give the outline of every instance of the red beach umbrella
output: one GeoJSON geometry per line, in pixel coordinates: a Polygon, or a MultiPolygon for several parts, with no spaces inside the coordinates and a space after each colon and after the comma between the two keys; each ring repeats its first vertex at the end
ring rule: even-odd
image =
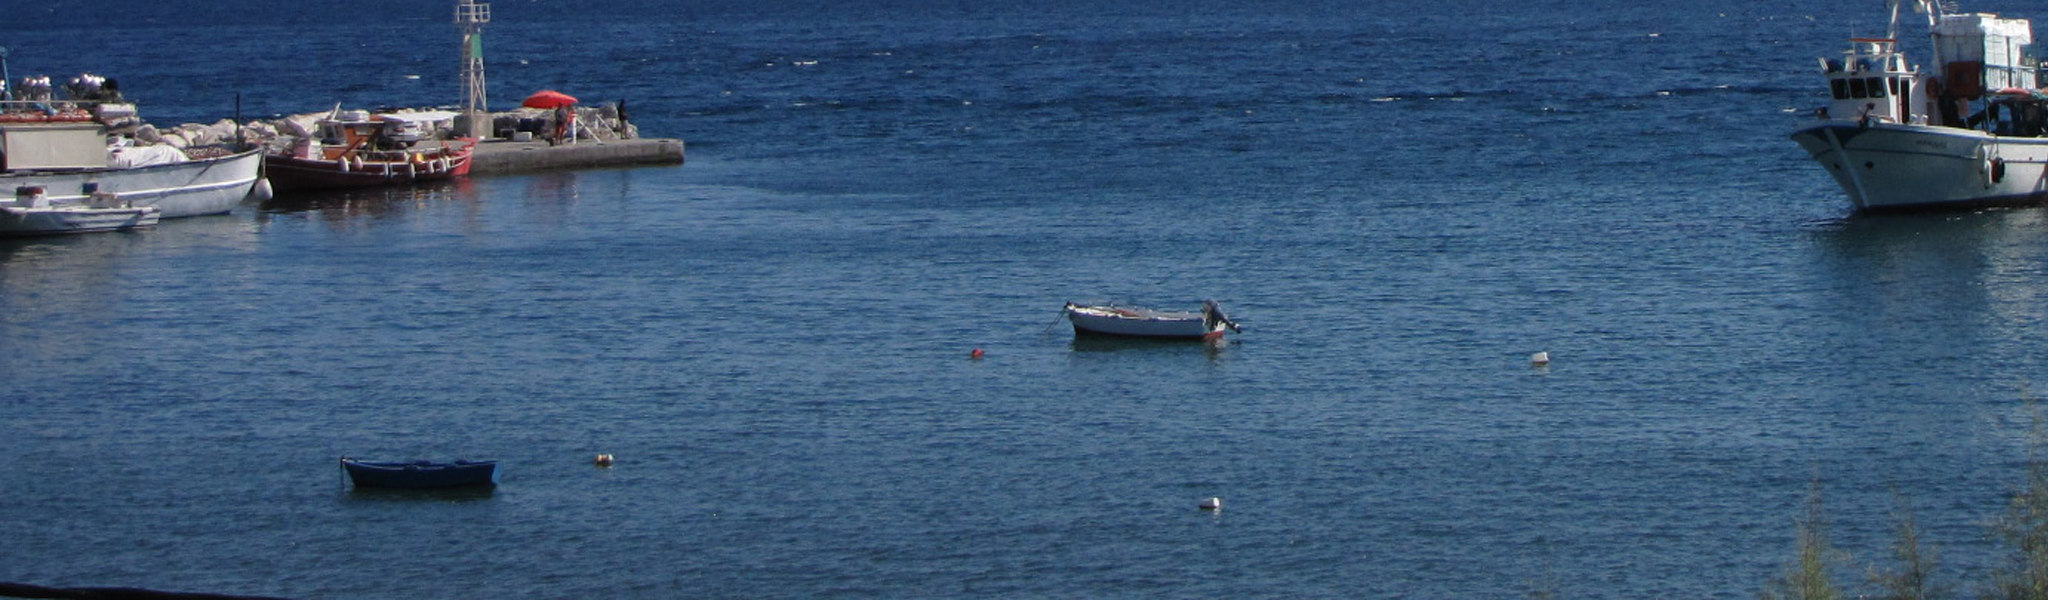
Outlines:
{"type": "Polygon", "coordinates": [[[542,90],[531,95],[522,102],[522,106],[540,109],[553,109],[563,106],[576,104],[578,100],[574,97],[554,90],[542,90]]]}

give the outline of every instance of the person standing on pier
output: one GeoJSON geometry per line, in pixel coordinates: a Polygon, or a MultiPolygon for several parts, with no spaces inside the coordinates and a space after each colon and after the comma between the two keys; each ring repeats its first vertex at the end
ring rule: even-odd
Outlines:
{"type": "Polygon", "coordinates": [[[554,144],[573,143],[575,138],[575,124],[576,114],[572,105],[565,104],[556,108],[556,122],[554,144]]]}

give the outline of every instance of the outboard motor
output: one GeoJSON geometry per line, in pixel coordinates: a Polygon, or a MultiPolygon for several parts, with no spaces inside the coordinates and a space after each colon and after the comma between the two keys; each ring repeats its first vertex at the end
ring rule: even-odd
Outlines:
{"type": "Polygon", "coordinates": [[[1205,300],[1203,306],[1203,314],[1206,327],[1212,329],[1219,322],[1234,332],[1241,332],[1238,325],[1224,314],[1214,300],[1205,300]]]}

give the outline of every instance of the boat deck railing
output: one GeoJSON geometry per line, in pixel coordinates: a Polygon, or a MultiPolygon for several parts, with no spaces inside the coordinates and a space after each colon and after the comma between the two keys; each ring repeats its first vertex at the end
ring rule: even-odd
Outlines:
{"type": "Polygon", "coordinates": [[[72,109],[93,109],[106,104],[125,104],[121,100],[100,99],[74,99],[70,98],[62,99],[50,98],[8,99],[0,96],[0,111],[48,111],[72,109]]]}

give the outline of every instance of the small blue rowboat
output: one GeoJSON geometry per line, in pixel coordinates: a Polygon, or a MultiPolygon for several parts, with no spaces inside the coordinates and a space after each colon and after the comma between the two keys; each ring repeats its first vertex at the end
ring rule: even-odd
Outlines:
{"type": "Polygon", "coordinates": [[[1214,301],[1205,301],[1200,312],[1157,311],[1151,309],[1110,305],[1080,305],[1068,301],[1062,312],[1071,321],[1077,335],[1099,335],[1162,339],[1217,340],[1221,338],[1226,330],[1239,331],[1238,325],[1223,314],[1214,301]]]}
{"type": "Polygon", "coordinates": [[[357,488],[431,489],[470,486],[492,486],[497,484],[497,461],[472,461],[460,460],[452,462],[418,461],[410,462],[373,462],[344,457],[339,461],[357,488]]]}

